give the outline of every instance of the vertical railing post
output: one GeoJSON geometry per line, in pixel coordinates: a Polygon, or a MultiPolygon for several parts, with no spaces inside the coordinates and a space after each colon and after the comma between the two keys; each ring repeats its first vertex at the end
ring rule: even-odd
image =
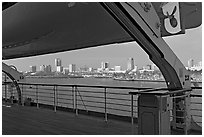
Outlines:
{"type": "Polygon", "coordinates": [[[74,91],[75,101],[75,112],[77,116],[78,114],[77,101],[77,88],[76,86],[74,91]]]}
{"type": "Polygon", "coordinates": [[[10,89],[11,91],[10,90],[11,96],[11,104],[13,104],[14,95],[13,90],[12,84],[10,88],[12,89],[10,89]]]}
{"type": "Polygon", "coordinates": [[[39,108],[38,95],[38,85],[36,85],[36,100],[37,108],[39,108]]]}
{"type": "Polygon", "coordinates": [[[73,109],[73,113],[75,109],[75,104],[74,91],[74,86],[72,86],[72,99],[73,109]]]}
{"type": "Polygon", "coordinates": [[[5,101],[7,101],[7,83],[6,85],[7,77],[5,73],[5,81],[4,79],[5,83],[5,101]]]}
{"type": "Polygon", "coordinates": [[[22,106],[24,106],[24,102],[23,95],[23,83],[22,85],[21,98],[22,106]]]}
{"type": "Polygon", "coordinates": [[[58,101],[58,86],[56,84],[55,89],[55,103],[56,105],[55,106],[57,111],[58,101]]]}
{"type": "Polygon", "coordinates": [[[54,112],[56,112],[56,86],[54,86],[54,112]]]}
{"type": "Polygon", "coordinates": [[[133,125],[134,124],[133,111],[133,94],[131,94],[131,124],[133,125]]]}
{"type": "Polygon", "coordinates": [[[104,96],[105,102],[104,106],[105,105],[104,109],[105,107],[105,121],[106,123],[108,119],[107,118],[107,92],[105,87],[104,92],[104,96]]]}

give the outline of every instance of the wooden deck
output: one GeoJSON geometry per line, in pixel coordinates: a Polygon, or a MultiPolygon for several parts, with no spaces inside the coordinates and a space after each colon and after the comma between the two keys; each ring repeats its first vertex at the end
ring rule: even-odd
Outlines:
{"type": "MultiPolygon", "coordinates": [[[[41,108],[37,109],[36,107],[23,106],[7,104],[3,103],[2,108],[2,134],[5,135],[136,135],[138,131],[137,130],[137,123],[132,126],[130,122],[126,122],[117,120],[109,119],[108,122],[105,122],[103,117],[97,117],[86,115],[80,114],[76,117],[75,113],[60,111],[55,112],[50,109],[41,108]]],[[[191,132],[190,135],[201,135],[201,132],[191,132]]],[[[173,131],[170,133],[174,135],[184,134],[173,131]]]]}
{"type": "Polygon", "coordinates": [[[5,135],[126,135],[137,134],[137,125],[132,126],[130,122],[126,122],[114,120],[110,120],[106,123],[103,118],[94,117],[92,116],[80,115],[80,113],[77,117],[74,113],[58,111],[56,113],[52,110],[48,109],[38,109],[34,107],[21,106],[15,105],[9,105],[3,103],[2,110],[2,134],[5,135]]]}

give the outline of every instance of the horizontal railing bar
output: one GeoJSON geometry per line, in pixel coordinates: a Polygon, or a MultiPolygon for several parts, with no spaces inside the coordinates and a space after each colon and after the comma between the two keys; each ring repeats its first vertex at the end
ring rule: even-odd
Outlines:
{"type": "MultiPolygon", "coordinates": [[[[202,123],[202,121],[193,121],[196,123],[202,123]]],[[[191,123],[193,123],[192,121],[191,123]]]]}
{"type": "Polygon", "coordinates": [[[54,93],[52,92],[44,92],[38,91],[39,94],[43,94],[54,95],[54,93]]]}
{"type": "Polygon", "coordinates": [[[36,95],[28,94],[23,94],[23,96],[32,96],[36,97],[36,95]]]}
{"type": "MultiPolygon", "coordinates": [[[[99,98],[103,98],[105,97],[95,96],[83,95],[81,96],[84,97],[88,97],[99,98]]],[[[78,96],[78,95],[77,94],[77,96],[78,96]]]]}
{"type": "MultiPolygon", "coordinates": [[[[40,99],[38,99],[39,104],[41,100],[42,101],[46,101],[49,102],[54,103],[54,101],[52,100],[40,99]]],[[[55,104],[53,104],[53,105],[54,105],[55,104]]]]}
{"type": "Polygon", "coordinates": [[[71,89],[60,89],[58,86],[58,91],[66,91],[67,93],[67,91],[71,92],[73,90],[71,89]]]}
{"type": "Polygon", "coordinates": [[[55,98],[52,96],[50,97],[46,96],[38,95],[38,97],[42,97],[49,98],[55,98]]]}
{"type": "Polygon", "coordinates": [[[192,115],[190,116],[202,117],[202,115],[192,115]]]}
{"type": "Polygon", "coordinates": [[[72,106],[72,103],[64,102],[58,101],[58,103],[65,104],[71,104],[72,106]]]}
{"type": "MultiPolygon", "coordinates": [[[[100,106],[87,105],[85,106],[87,107],[92,107],[104,109],[104,107],[100,106]]],[[[80,104],[76,104],[80,106],[84,106],[83,104],[79,103],[80,104]]]]}
{"type": "Polygon", "coordinates": [[[190,97],[202,97],[202,95],[194,94],[190,94],[190,97]]]}
{"type": "Polygon", "coordinates": [[[64,98],[59,97],[56,99],[68,100],[72,100],[74,99],[64,98]]]}
{"type": "Polygon", "coordinates": [[[106,102],[95,101],[87,100],[83,100],[84,102],[88,102],[99,103],[104,104],[106,102]]]}
{"type": "Polygon", "coordinates": [[[118,95],[129,96],[129,94],[123,93],[119,93],[107,92],[107,94],[112,95],[118,95]]]}
{"type": "Polygon", "coordinates": [[[201,105],[203,103],[195,102],[191,102],[191,104],[197,104],[201,105]]]}
{"type": "Polygon", "coordinates": [[[94,93],[99,94],[97,93],[102,94],[103,94],[103,91],[95,91],[83,90],[79,90],[78,88],[78,91],[84,93],[82,92],[87,93],[94,93]]]}
{"type": "Polygon", "coordinates": [[[191,110],[198,111],[202,111],[202,109],[189,109],[191,110]]]}
{"type": "Polygon", "coordinates": [[[117,98],[107,97],[107,99],[119,100],[128,101],[132,101],[129,99],[121,99],[117,98]]]}
{"type": "Polygon", "coordinates": [[[55,89],[51,88],[50,89],[48,88],[38,88],[38,90],[44,90],[49,91],[53,91],[55,89]]]}
{"type": "Polygon", "coordinates": [[[193,89],[202,89],[202,87],[190,87],[193,89]]]}
{"type": "MultiPolygon", "coordinates": [[[[53,92],[48,92],[40,91],[38,88],[38,93],[45,93],[50,94],[54,94],[53,91],[54,90],[50,90],[53,92]]],[[[33,91],[27,90],[26,90],[24,88],[24,92],[35,93],[34,89],[33,91]]]]}
{"type": "Polygon", "coordinates": [[[107,107],[108,110],[116,110],[126,112],[132,112],[129,110],[119,109],[115,108],[107,107]]]}
{"type": "Polygon", "coordinates": [[[58,95],[71,96],[73,95],[71,94],[66,94],[58,92],[58,95]]]}
{"type": "Polygon", "coordinates": [[[28,83],[18,82],[18,84],[23,85],[32,85],[47,86],[56,86],[71,87],[83,87],[98,88],[108,88],[112,89],[110,88],[119,89],[132,89],[139,90],[150,89],[154,89],[150,87],[129,87],[125,86],[127,87],[119,86],[109,86],[95,85],[83,85],[69,84],[70,85],[66,84],[67,85],[63,84],[56,84],[42,83],[28,83]]]}

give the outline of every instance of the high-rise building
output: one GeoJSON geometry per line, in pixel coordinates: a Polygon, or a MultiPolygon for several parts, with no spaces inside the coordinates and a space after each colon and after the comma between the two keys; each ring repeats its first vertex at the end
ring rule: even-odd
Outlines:
{"type": "Polygon", "coordinates": [[[49,73],[52,71],[51,65],[41,65],[40,67],[40,71],[44,72],[49,73]]]}
{"type": "Polygon", "coordinates": [[[202,61],[200,61],[199,63],[198,61],[198,66],[201,67],[202,67],[202,61]]]}
{"type": "Polygon", "coordinates": [[[114,70],[115,68],[115,71],[121,71],[121,66],[115,66],[114,70]]]}
{"type": "Polygon", "coordinates": [[[127,70],[133,70],[134,68],[134,59],[133,58],[129,58],[127,64],[127,70]]]}
{"type": "Polygon", "coordinates": [[[35,71],[36,73],[37,67],[36,66],[30,66],[30,72],[34,73],[35,71]]]}
{"type": "Polygon", "coordinates": [[[63,67],[61,66],[57,66],[56,69],[57,72],[62,72],[63,71],[63,67]]]}
{"type": "Polygon", "coordinates": [[[56,58],[55,61],[55,66],[57,67],[58,66],[62,66],[61,59],[60,58],[56,58]]]}
{"type": "Polygon", "coordinates": [[[194,67],[194,60],[193,59],[189,59],[188,62],[188,68],[194,67]]]}
{"type": "Polygon", "coordinates": [[[45,72],[49,73],[53,70],[52,69],[51,65],[45,65],[45,72]]]}
{"type": "Polygon", "coordinates": [[[101,68],[103,69],[107,69],[109,67],[109,63],[107,62],[101,62],[101,68]]]}
{"type": "Polygon", "coordinates": [[[136,72],[138,68],[138,67],[139,66],[135,65],[133,70],[131,71],[136,72]]]}
{"type": "Polygon", "coordinates": [[[153,70],[152,67],[152,65],[148,64],[146,67],[147,70],[153,70]]]}
{"type": "Polygon", "coordinates": [[[40,67],[40,71],[43,71],[44,73],[45,69],[45,65],[41,65],[40,67]]]}
{"type": "Polygon", "coordinates": [[[63,68],[63,72],[64,74],[68,74],[69,72],[69,68],[63,68]]]}
{"type": "Polygon", "coordinates": [[[76,65],[74,64],[69,64],[69,72],[76,72],[76,65]]]}

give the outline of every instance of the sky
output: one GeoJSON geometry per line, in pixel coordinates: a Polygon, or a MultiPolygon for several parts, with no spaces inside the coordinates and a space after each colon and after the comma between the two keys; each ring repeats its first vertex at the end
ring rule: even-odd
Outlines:
{"type": "MultiPolygon", "coordinates": [[[[29,71],[29,66],[36,65],[38,71],[40,65],[50,65],[54,68],[54,62],[55,58],[61,58],[63,67],[68,67],[69,64],[76,64],[77,68],[84,67],[84,66],[88,67],[99,68],[102,61],[105,62],[109,62],[111,68],[117,65],[121,66],[124,71],[127,67],[127,62],[130,57],[134,58],[135,66],[136,64],[139,68],[148,64],[152,64],[148,56],[141,48],[136,42],[129,42],[131,43],[115,44],[109,45],[84,49],[70,51],[44,55],[30,57],[22,58],[8,60],[2,61],[10,65],[13,65],[17,67],[19,71],[29,71]]],[[[190,58],[194,59],[194,62],[197,63],[202,60],[202,24],[200,27],[192,29],[186,30],[186,34],[177,35],[166,37],[164,39],[170,47],[175,53],[184,65],[187,66],[187,62],[190,58]]]]}

